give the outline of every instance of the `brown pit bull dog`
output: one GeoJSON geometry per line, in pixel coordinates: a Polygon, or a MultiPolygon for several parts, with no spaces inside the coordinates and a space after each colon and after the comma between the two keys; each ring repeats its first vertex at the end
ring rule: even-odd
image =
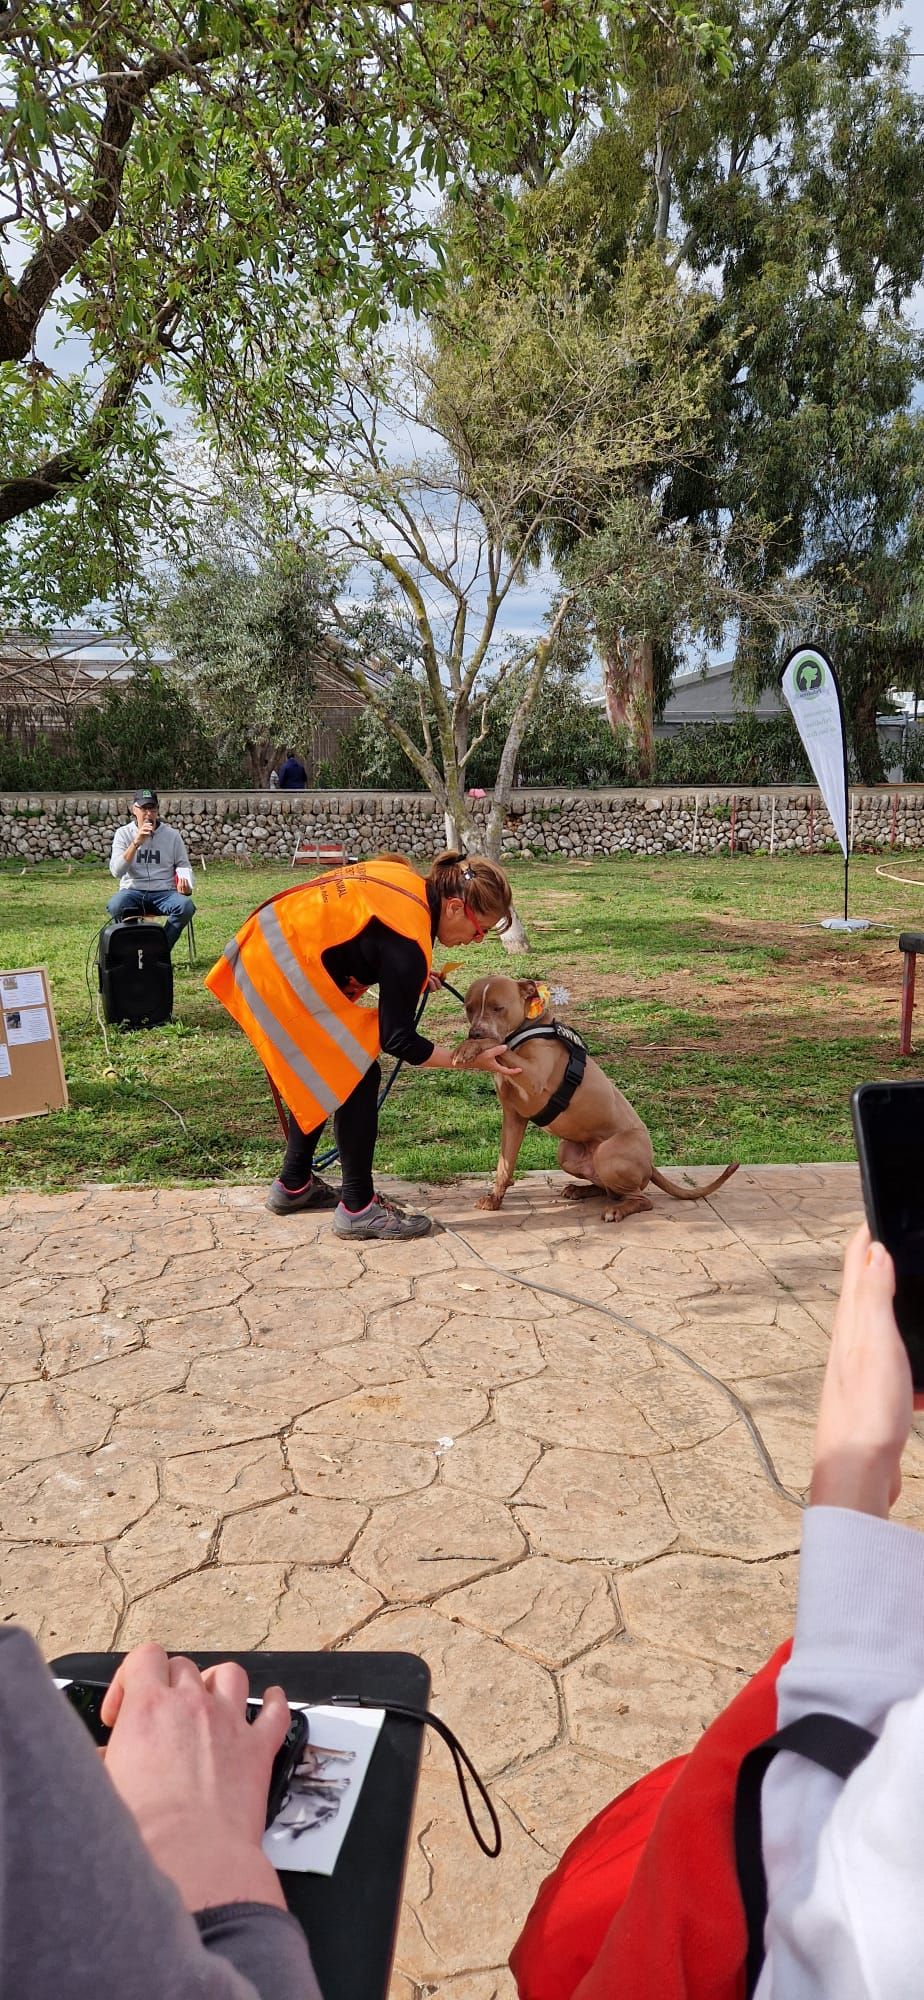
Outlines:
{"type": "Polygon", "coordinates": [[[485,1043],[498,1044],[517,1038],[510,1054],[510,1075],[495,1075],[495,1085],[502,1109],[501,1148],[492,1191],[476,1204],[481,1209],[498,1210],[513,1179],[519,1151],[529,1122],[538,1119],[559,1140],[558,1165],[580,1179],[564,1190],[566,1198],[578,1199],[600,1191],[616,1198],[602,1218],[611,1222],[653,1207],[643,1190],[650,1183],[679,1200],[698,1200],[713,1194],[738,1168],[731,1163],[717,1178],[700,1187],[682,1188],[655,1169],[649,1132],[630,1104],[589,1055],[574,1032],[564,1027],[562,1040],[552,1030],[553,1013],[549,991],[535,981],[494,975],[475,980],[464,996],[470,1035],[453,1056],[453,1067],[464,1068],[472,1064],[485,1043]],[[573,1090],[566,1108],[557,1111],[549,1104],[559,1090],[565,1095],[569,1066],[573,1090]],[[541,1116],[548,1106],[553,1116],[541,1116]]]}

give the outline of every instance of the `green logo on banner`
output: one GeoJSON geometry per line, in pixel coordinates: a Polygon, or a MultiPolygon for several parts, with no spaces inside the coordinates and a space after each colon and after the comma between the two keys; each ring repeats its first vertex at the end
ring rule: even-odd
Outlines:
{"type": "Polygon", "coordinates": [[[825,683],[825,669],[823,663],[816,657],[812,656],[801,661],[795,670],[793,678],[795,687],[802,696],[810,699],[821,692],[825,683]]]}

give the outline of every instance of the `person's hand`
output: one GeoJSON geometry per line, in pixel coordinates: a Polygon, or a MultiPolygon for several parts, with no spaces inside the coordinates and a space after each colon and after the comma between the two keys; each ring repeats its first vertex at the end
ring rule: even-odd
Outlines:
{"type": "Polygon", "coordinates": [[[176,880],[178,892],[185,895],[189,895],[191,886],[188,874],[181,869],[176,872],[176,880]]]}
{"type": "Polygon", "coordinates": [[[505,1044],[486,1046],[470,1064],[473,1069],[509,1075],[521,1074],[521,1066],[512,1059],[510,1051],[505,1044]]]}
{"type": "Polygon", "coordinates": [[[432,970],[428,976],[425,990],[431,994],[441,991],[443,987],[443,978],[436,972],[432,970]]]}
{"type": "Polygon", "coordinates": [[[286,1908],[278,1875],[261,1850],[272,1764],[289,1726],[290,1712],[281,1688],[267,1690],[261,1711],[251,1725],[246,1720],[248,1681],[245,1669],[229,1661],[200,1672],[186,1657],[170,1657],[157,1645],[144,1644],[125,1656],[104,1699],[100,1714],[113,1731],[104,1757],[107,1773],[135,1819],[146,1846],[157,1867],[175,1883],[187,1909],[196,1910],[235,1901],[259,1901],[286,1908]]]}
{"type": "Polygon", "coordinates": [[[910,1364],[896,1324],[893,1306],[895,1274],[891,1257],[863,1224],[847,1246],[840,1298],[835,1318],[818,1419],[810,1497],[812,1504],[843,1506],[886,1518],[901,1489],[900,1459],[910,1430],[913,1410],[924,1402],[913,1395],[910,1364]]]}

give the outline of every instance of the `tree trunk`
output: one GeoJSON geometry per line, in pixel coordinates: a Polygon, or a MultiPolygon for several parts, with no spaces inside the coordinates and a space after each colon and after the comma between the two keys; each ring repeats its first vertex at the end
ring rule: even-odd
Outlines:
{"type": "Polygon", "coordinates": [[[447,806],[444,812],[445,839],[447,848],[459,851],[468,851],[468,829],[463,820],[461,814],[447,806]]]}
{"type": "Polygon", "coordinates": [[[514,906],[511,911],[511,920],[509,928],[504,932],[500,934],[500,940],[505,951],[510,954],[525,953],[530,950],[529,938],[518,912],[514,906]]]}
{"type": "Polygon", "coordinates": [[[861,780],[865,784],[882,784],[887,782],[876,725],[879,689],[875,682],[867,681],[862,688],[853,712],[853,745],[861,780]]]}
{"type": "Polygon", "coordinates": [[[604,690],[607,716],[613,733],[626,728],[633,749],[640,779],[646,782],[652,779],[654,772],[653,708],[654,702],[654,641],[643,635],[623,634],[601,646],[604,670],[604,690]]]}
{"type": "Polygon", "coordinates": [[[252,786],[256,789],[261,789],[264,783],[263,770],[263,746],[252,739],[245,739],[244,747],[246,757],[250,772],[252,786]]]}
{"type": "MultiPolygon", "coordinates": [[[[487,823],[484,847],[487,857],[499,864],[501,860],[503,827],[511,786],[509,773],[504,778],[504,763],[510,743],[509,736],[498,774],[487,823]]],[[[499,936],[505,951],[512,954],[527,952],[530,948],[528,935],[517,910],[512,908],[510,927],[499,936]]],[[[511,769],[515,764],[516,753],[522,733],[521,729],[513,751],[511,769]]]]}
{"type": "Polygon", "coordinates": [[[446,802],[444,816],[447,847],[468,852],[471,846],[472,824],[465,798],[464,761],[468,740],[468,716],[461,704],[457,704],[452,716],[451,734],[452,748],[452,761],[446,760],[446,802]]]}
{"type": "MultiPolygon", "coordinates": [[[[533,666],[527,686],[511,721],[499,764],[486,831],[486,851],[489,858],[499,863],[501,856],[504,824],[515,777],[517,759],[530,714],[540,689],[551,649],[551,637],[538,642],[533,666]]],[[[529,950],[529,939],[519,914],[513,909],[509,928],[500,935],[505,950],[512,954],[529,950]]]]}

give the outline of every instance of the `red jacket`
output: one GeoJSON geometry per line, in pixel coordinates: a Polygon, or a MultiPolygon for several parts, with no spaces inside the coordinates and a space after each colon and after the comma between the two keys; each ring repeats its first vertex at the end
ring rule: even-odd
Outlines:
{"type": "Polygon", "coordinates": [[[713,1723],[692,1752],[657,1768],[611,1803],[577,1836],[540,1892],[510,1959],[521,2000],[742,2000],[747,1939],[734,1853],[734,1798],[739,1766],[746,1752],[776,1731],[776,1680],[792,1649],[788,1640],[713,1723]]]}

